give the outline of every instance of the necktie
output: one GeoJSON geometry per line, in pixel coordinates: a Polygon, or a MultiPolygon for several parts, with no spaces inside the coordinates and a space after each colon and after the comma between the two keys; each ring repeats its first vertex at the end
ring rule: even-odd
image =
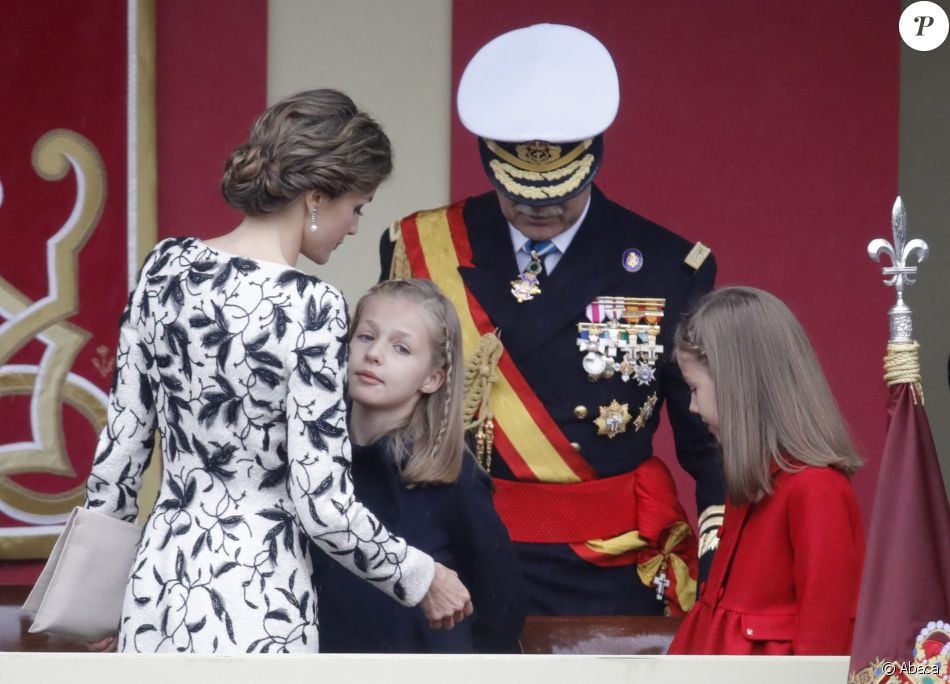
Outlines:
{"type": "Polygon", "coordinates": [[[547,275],[544,258],[548,254],[557,250],[557,246],[550,240],[544,240],[536,242],[529,240],[522,247],[523,251],[532,256],[532,260],[529,264],[526,270],[532,270],[532,265],[536,260],[541,268],[539,273],[547,275]]]}

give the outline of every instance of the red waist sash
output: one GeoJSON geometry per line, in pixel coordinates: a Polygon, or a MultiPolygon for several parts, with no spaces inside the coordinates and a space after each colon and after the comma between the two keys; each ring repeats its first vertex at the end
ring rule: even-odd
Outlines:
{"type": "Polygon", "coordinates": [[[537,543],[563,543],[582,542],[590,539],[611,537],[636,529],[637,507],[635,492],[636,470],[614,477],[575,483],[549,483],[523,482],[494,478],[495,488],[494,505],[506,526],[513,541],[537,543]]]}
{"type": "Polygon", "coordinates": [[[576,483],[540,483],[493,479],[496,487],[494,504],[513,541],[533,543],[576,543],[594,539],[604,539],[635,530],[646,540],[656,543],[665,529],[686,517],[676,495],[675,485],[667,466],[656,457],[652,457],[630,472],[618,476],[576,483]]]}

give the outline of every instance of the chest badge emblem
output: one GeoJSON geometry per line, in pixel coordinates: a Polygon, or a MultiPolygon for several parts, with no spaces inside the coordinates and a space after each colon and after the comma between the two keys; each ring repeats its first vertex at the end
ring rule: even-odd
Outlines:
{"type": "Polygon", "coordinates": [[[613,399],[608,406],[603,406],[599,407],[600,415],[594,422],[598,429],[598,435],[605,435],[612,439],[618,435],[626,431],[628,425],[632,419],[628,404],[621,404],[613,399]]]}
{"type": "Polygon", "coordinates": [[[626,271],[633,273],[638,272],[643,267],[644,261],[642,253],[638,249],[630,248],[625,251],[623,255],[623,266],[626,271]]]}

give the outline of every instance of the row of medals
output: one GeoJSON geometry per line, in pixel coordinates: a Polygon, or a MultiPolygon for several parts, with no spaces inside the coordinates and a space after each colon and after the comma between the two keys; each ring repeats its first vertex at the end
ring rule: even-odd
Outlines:
{"type": "MultiPolygon", "coordinates": [[[[608,379],[618,372],[625,383],[634,377],[640,386],[648,386],[655,378],[655,364],[664,347],[657,344],[666,299],[603,296],[597,298],[586,307],[587,322],[578,323],[578,348],[585,353],[582,364],[590,380],[608,379]]],[[[537,275],[541,269],[539,256],[532,251],[532,259],[523,273],[511,282],[511,291],[519,303],[532,299],[541,292],[537,275]]]]}
{"type": "MultiPolygon", "coordinates": [[[[635,379],[639,386],[649,386],[655,379],[656,364],[663,351],[663,346],[657,343],[666,299],[603,296],[595,299],[586,309],[587,321],[578,323],[577,346],[583,355],[582,366],[591,382],[608,379],[618,373],[623,383],[635,379]]],[[[598,428],[598,433],[612,438],[624,432],[632,418],[628,405],[613,400],[608,406],[599,407],[600,416],[594,421],[598,428]]],[[[640,431],[651,417],[658,397],[654,392],[642,406],[634,423],[635,430],[640,431]]]]}
{"type": "MultiPolygon", "coordinates": [[[[619,373],[624,383],[634,378],[639,386],[649,386],[655,379],[656,363],[664,347],[657,343],[666,299],[603,296],[595,299],[586,308],[587,322],[578,323],[578,349],[585,354],[581,363],[591,382],[610,378],[619,373]]],[[[609,405],[599,407],[599,416],[594,422],[600,434],[612,438],[624,432],[632,419],[628,405],[614,400],[609,405]]],[[[532,299],[542,292],[537,276],[541,271],[540,257],[532,251],[532,259],[523,273],[511,282],[511,294],[521,303],[532,299]]],[[[640,409],[633,426],[638,431],[644,427],[651,416],[657,402],[657,393],[652,393],[640,409]]],[[[578,407],[575,412],[581,411],[586,417],[586,408],[578,407]]]]}

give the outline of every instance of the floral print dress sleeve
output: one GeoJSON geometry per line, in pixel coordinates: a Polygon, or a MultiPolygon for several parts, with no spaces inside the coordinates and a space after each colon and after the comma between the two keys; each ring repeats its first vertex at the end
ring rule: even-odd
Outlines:
{"type": "Polygon", "coordinates": [[[128,521],[134,521],[138,514],[138,493],[152,454],[156,424],[154,380],[176,383],[173,377],[156,373],[156,359],[150,351],[151,341],[143,333],[142,324],[151,314],[146,288],[163,266],[161,253],[157,250],[151,253],[142,268],[136,288],[131,292],[120,320],[120,333],[106,422],[98,441],[91,474],[87,481],[87,497],[86,506],[128,521]]]}

